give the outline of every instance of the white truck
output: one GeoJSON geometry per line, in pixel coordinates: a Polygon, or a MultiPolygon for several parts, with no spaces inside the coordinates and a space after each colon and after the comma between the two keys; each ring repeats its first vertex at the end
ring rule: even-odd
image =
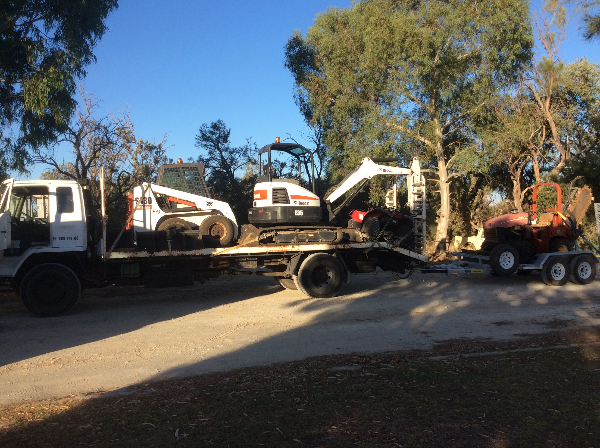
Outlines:
{"type": "MultiPolygon", "coordinates": [[[[285,289],[297,289],[309,296],[319,298],[335,296],[352,273],[371,272],[378,268],[406,274],[426,262],[425,256],[389,241],[352,241],[343,231],[338,243],[321,242],[258,244],[251,239],[244,245],[244,225],[239,245],[230,247],[206,247],[197,230],[170,230],[138,232],[136,244],[112,250],[106,246],[106,231],[93,216],[92,197],[88,186],[74,181],[52,180],[17,181],[10,179],[0,184],[0,279],[17,289],[26,307],[37,316],[57,316],[68,312],[79,300],[82,288],[98,286],[119,282],[137,283],[147,286],[181,286],[226,274],[252,274],[274,277],[285,289]]],[[[134,207],[144,205],[140,196],[134,207]]]]}

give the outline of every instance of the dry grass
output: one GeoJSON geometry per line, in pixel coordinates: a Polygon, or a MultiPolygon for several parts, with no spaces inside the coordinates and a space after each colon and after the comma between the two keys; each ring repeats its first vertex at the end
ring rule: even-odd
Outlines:
{"type": "Polygon", "coordinates": [[[0,411],[0,446],[12,447],[119,446],[199,446],[222,447],[258,446],[325,447],[333,446],[474,447],[599,447],[600,442],[600,338],[598,328],[582,331],[556,332],[505,343],[465,340],[449,341],[430,351],[399,352],[366,356],[332,356],[313,358],[305,361],[203,376],[138,385],[129,389],[126,395],[92,398],[73,397],[11,406],[0,411]]]}

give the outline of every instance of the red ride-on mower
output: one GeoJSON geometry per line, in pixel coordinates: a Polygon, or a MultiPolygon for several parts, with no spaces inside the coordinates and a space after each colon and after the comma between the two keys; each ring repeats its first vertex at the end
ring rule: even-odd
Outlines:
{"type": "Polygon", "coordinates": [[[491,269],[498,275],[510,275],[517,270],[519,263],[530,263],[539,253],[565,252],[575,248],[577,235],[574,229],[584,216],[593,199],[591,190],[587,185],[580,189],[564,215],[568,218],[572,225],[563,221],[562,196],[560,185],[554,183],[541,183],[534,186],[532,198],[533,202],[530,212],[526,212],[507,214],[496,217],[484,222],[484,234],[485,240],[482,246],[482,252],[489,253],[491,269]],[[555,187],[557,196],[557,200],[554,207],[543,212],[537,211],[537,195],[539,187],[548,185],[555,187]]]}
{"type": "Polygon", "coordinates": [[[350,219],[348,222],[348,228],[360,229],[363,239],[367,241],[377,241],[382,239],[389,240],[394,240],[396,244],[409,250],[414,250],[414,221],[410,216],[404,215],[398,212],[377,208],[366,211],[353,210],[350,214],[350,219]]]}

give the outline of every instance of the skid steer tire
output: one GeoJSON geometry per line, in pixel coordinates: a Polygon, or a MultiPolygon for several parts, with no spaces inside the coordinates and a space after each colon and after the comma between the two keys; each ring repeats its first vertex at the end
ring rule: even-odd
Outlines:
{"type": "Polygon", "coordinates": [[[490,265],[494,273],[500,276],[508,276],[513,274],[517,270],[519,263],[519,254],[516,248],[508,244],[499,244],[492,249],[490,253],[490,265]]]}
{"type": "Polygon", "coordinates": [[[160,231],[173,230],[180,231],[191,230],[191,225],[186,221],[180,218],[167,218],[159,224],[156,230],[160,231]]]}
{"type": "Polygon", "coordinates": [[[557,286],[563,286],[569,279],[569,264],[565,257],[557,256],[548,258],[546,261],[542,270],[542,280],[546,285],[557,286]]]}
{"type": "Polygon", "coordinates": [[[569,278],[573,283],[585,285],[591,283],[595,279],[597,268],[597,263],[593,256],[589,255],[579,255],[572,259],[569,266],[570,270],[570,274],[569,278]]]}
{"type": "Polygon", "coordinates": [[[71,269],[64,265],[56,263],[44,263],[34,268],[26,274],[21,283],[20,288],[20,295],[23,302],[27,309],[34,314],[41,317],[51,317],[63,315],[72,309],[80,298],[81,292],[81,285],[78,276],[71,269]]]}
{"type": "Polygon", "coordinates": [[[309,255],[303,262],[299,269],[296,281],[299,290],[306,295],[315,298],[326,298],[333,297],[338,294],[345,280],[345,271],[343,266],[339,260],[330,254],[320,253],[309,255]]]}
{"type": "Polygon", "coordinates": [[[200,225],[200,233],[208,247],[215,247],[215,248],[228,246],[233,241],[234,235],[234,227],[232,222],[226,216],[216,215],[215,216],[211,216],[202,221],[200,225]]]}

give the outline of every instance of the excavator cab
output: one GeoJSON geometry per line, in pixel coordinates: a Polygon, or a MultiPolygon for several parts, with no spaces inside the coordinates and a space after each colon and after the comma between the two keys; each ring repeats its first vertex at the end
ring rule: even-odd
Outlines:
{"type": "Polygon", "coordinates": [[[249,223],[265,226],[292,224],[313,224],[322,222],[321,200],[316,192],[316,183],[314,173],[314,158],[312,152],[297,143],[281,143],[277,141],[260,149],[258,154],[259,172],[258,181],[254,188],[254,199],[253,206],[249,211],[249,223]],[[295,178],[283,178],[276,168],[278,161],[273,153],[282,152],[294,163],[293,170],[296,174],[295,178]],[[312,191],[302,186],[303,172],[307,177],[307,182],[312,191]]]}

